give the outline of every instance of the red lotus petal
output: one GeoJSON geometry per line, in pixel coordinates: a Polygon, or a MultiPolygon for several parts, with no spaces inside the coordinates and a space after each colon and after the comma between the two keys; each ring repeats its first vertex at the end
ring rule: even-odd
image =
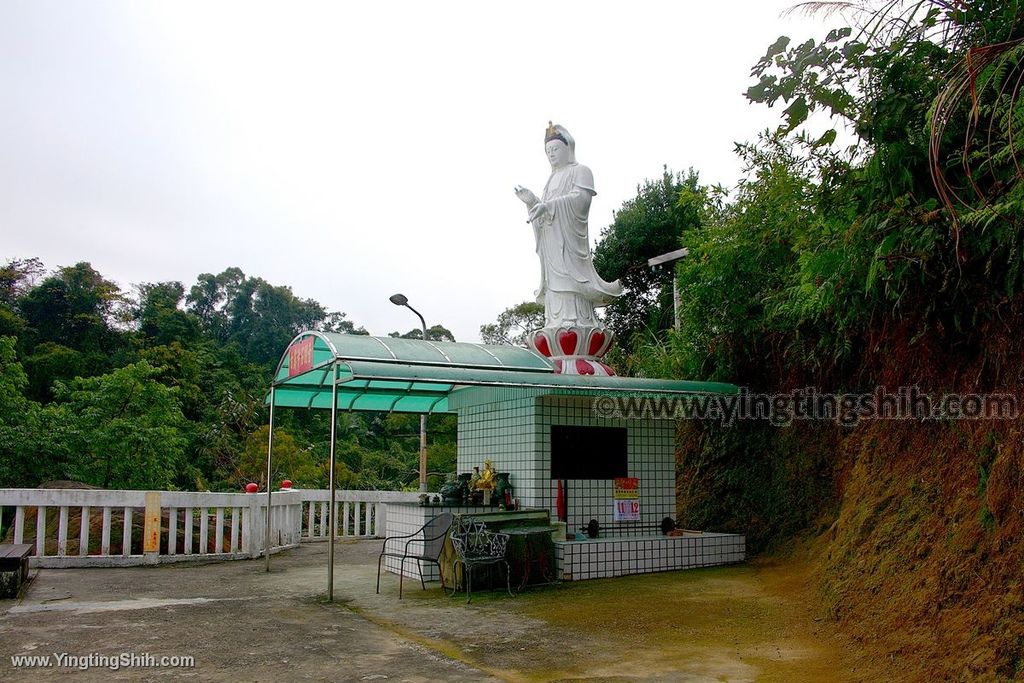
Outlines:
{"type": "Polygon", "coordinates": [[[595,330],[591,335],[589,344],[588,355],[595,356],[604,344],[606,338],[604,332],[601,330],[595,330]]]}
{"type": "Polygon", "coordinates": [[[575,361],[577,374],[582,375],[593,375],[595,372],[594,368],[589,361],[578,359],[575,361]]]}
{"type": "Polygon", "coordinates": [[[578,341],[578,337],[575,330],[564,331],[558,333],[558,342],[560,347],[565,355],[573,355],[576,351],[578,341]]]}
{"type": "Polygon", "coordinates": [[[544,357],[551,357],[551,352],[547,338],[542,334],[537,334],[534,339],[534,344],[536,348],[544,357]]]}

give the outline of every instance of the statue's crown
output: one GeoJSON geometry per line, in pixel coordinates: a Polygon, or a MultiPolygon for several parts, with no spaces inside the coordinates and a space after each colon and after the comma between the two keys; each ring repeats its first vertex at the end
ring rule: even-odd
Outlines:
{"type": "Polygon", "coordinates": [[[559,140],[568,146],[568,142],[565,137],[561,134],[549,119],[549,125],[545,134],[545,143],[555,140],[559,140]]]}

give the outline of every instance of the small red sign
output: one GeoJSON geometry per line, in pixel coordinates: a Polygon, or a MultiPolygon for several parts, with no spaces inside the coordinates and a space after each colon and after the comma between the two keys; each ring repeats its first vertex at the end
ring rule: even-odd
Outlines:
{"type": "Polygon", "coordinates": [[[311,336],[293,344],[289,349],[289,355],[288,376],[291,377],[310,371],[313,367],[313,355],[314,337],[311,336]]]}
{"type": "Polygon", "coordinates": [[[639,478],[628,478],[614,478],[614,498],[619,500],[624,499],[635,499],[639,497],[639,478]]]}

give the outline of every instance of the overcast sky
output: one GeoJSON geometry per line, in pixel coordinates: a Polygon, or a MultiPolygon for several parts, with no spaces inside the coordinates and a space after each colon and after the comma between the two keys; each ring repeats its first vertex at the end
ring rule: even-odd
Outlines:
{"type": "Polygon", "coordinates": [[[510,305],[532,298],[540,274],[531,231],[512,187],[521,183],[539,194],[550,171],[542,149],[548,119],[565,125],[577,140],[577,160],[593,169],[597,192],[589,217],[592,243],[643,179],[657,177],[663,167],[697,169],[705,182],[734,183],[740,170],[732,146],[776,122],[779,112],[745,102],[750,67],[780,34],[821,38],[831,21],[779,16],[791,0],[722,0],[716,3],[675,2],[365,2],[361,3],[63,2],[0,0],[0,259],[40,257],[49,268],[85,261],[127,289],[138,283],[177,280],[190,287],[198,274],[234,266],[347,314],[375,335],[415,327],[413,314],[388,303],[388,295],[403,291],[431,324],[443,323],[462,341],[478,340],[479,327],[510,305]]]}

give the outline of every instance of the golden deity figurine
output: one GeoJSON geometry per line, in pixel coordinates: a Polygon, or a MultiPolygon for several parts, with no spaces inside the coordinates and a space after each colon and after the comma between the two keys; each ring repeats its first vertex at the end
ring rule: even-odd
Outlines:
{"type": "Polygon", "coordinates": [[[489,458],[484,461],[484,467],[476,484],[476,488],[482,490],[490,490],[496,488],[496,473],[492,462],[489,458]]]}

